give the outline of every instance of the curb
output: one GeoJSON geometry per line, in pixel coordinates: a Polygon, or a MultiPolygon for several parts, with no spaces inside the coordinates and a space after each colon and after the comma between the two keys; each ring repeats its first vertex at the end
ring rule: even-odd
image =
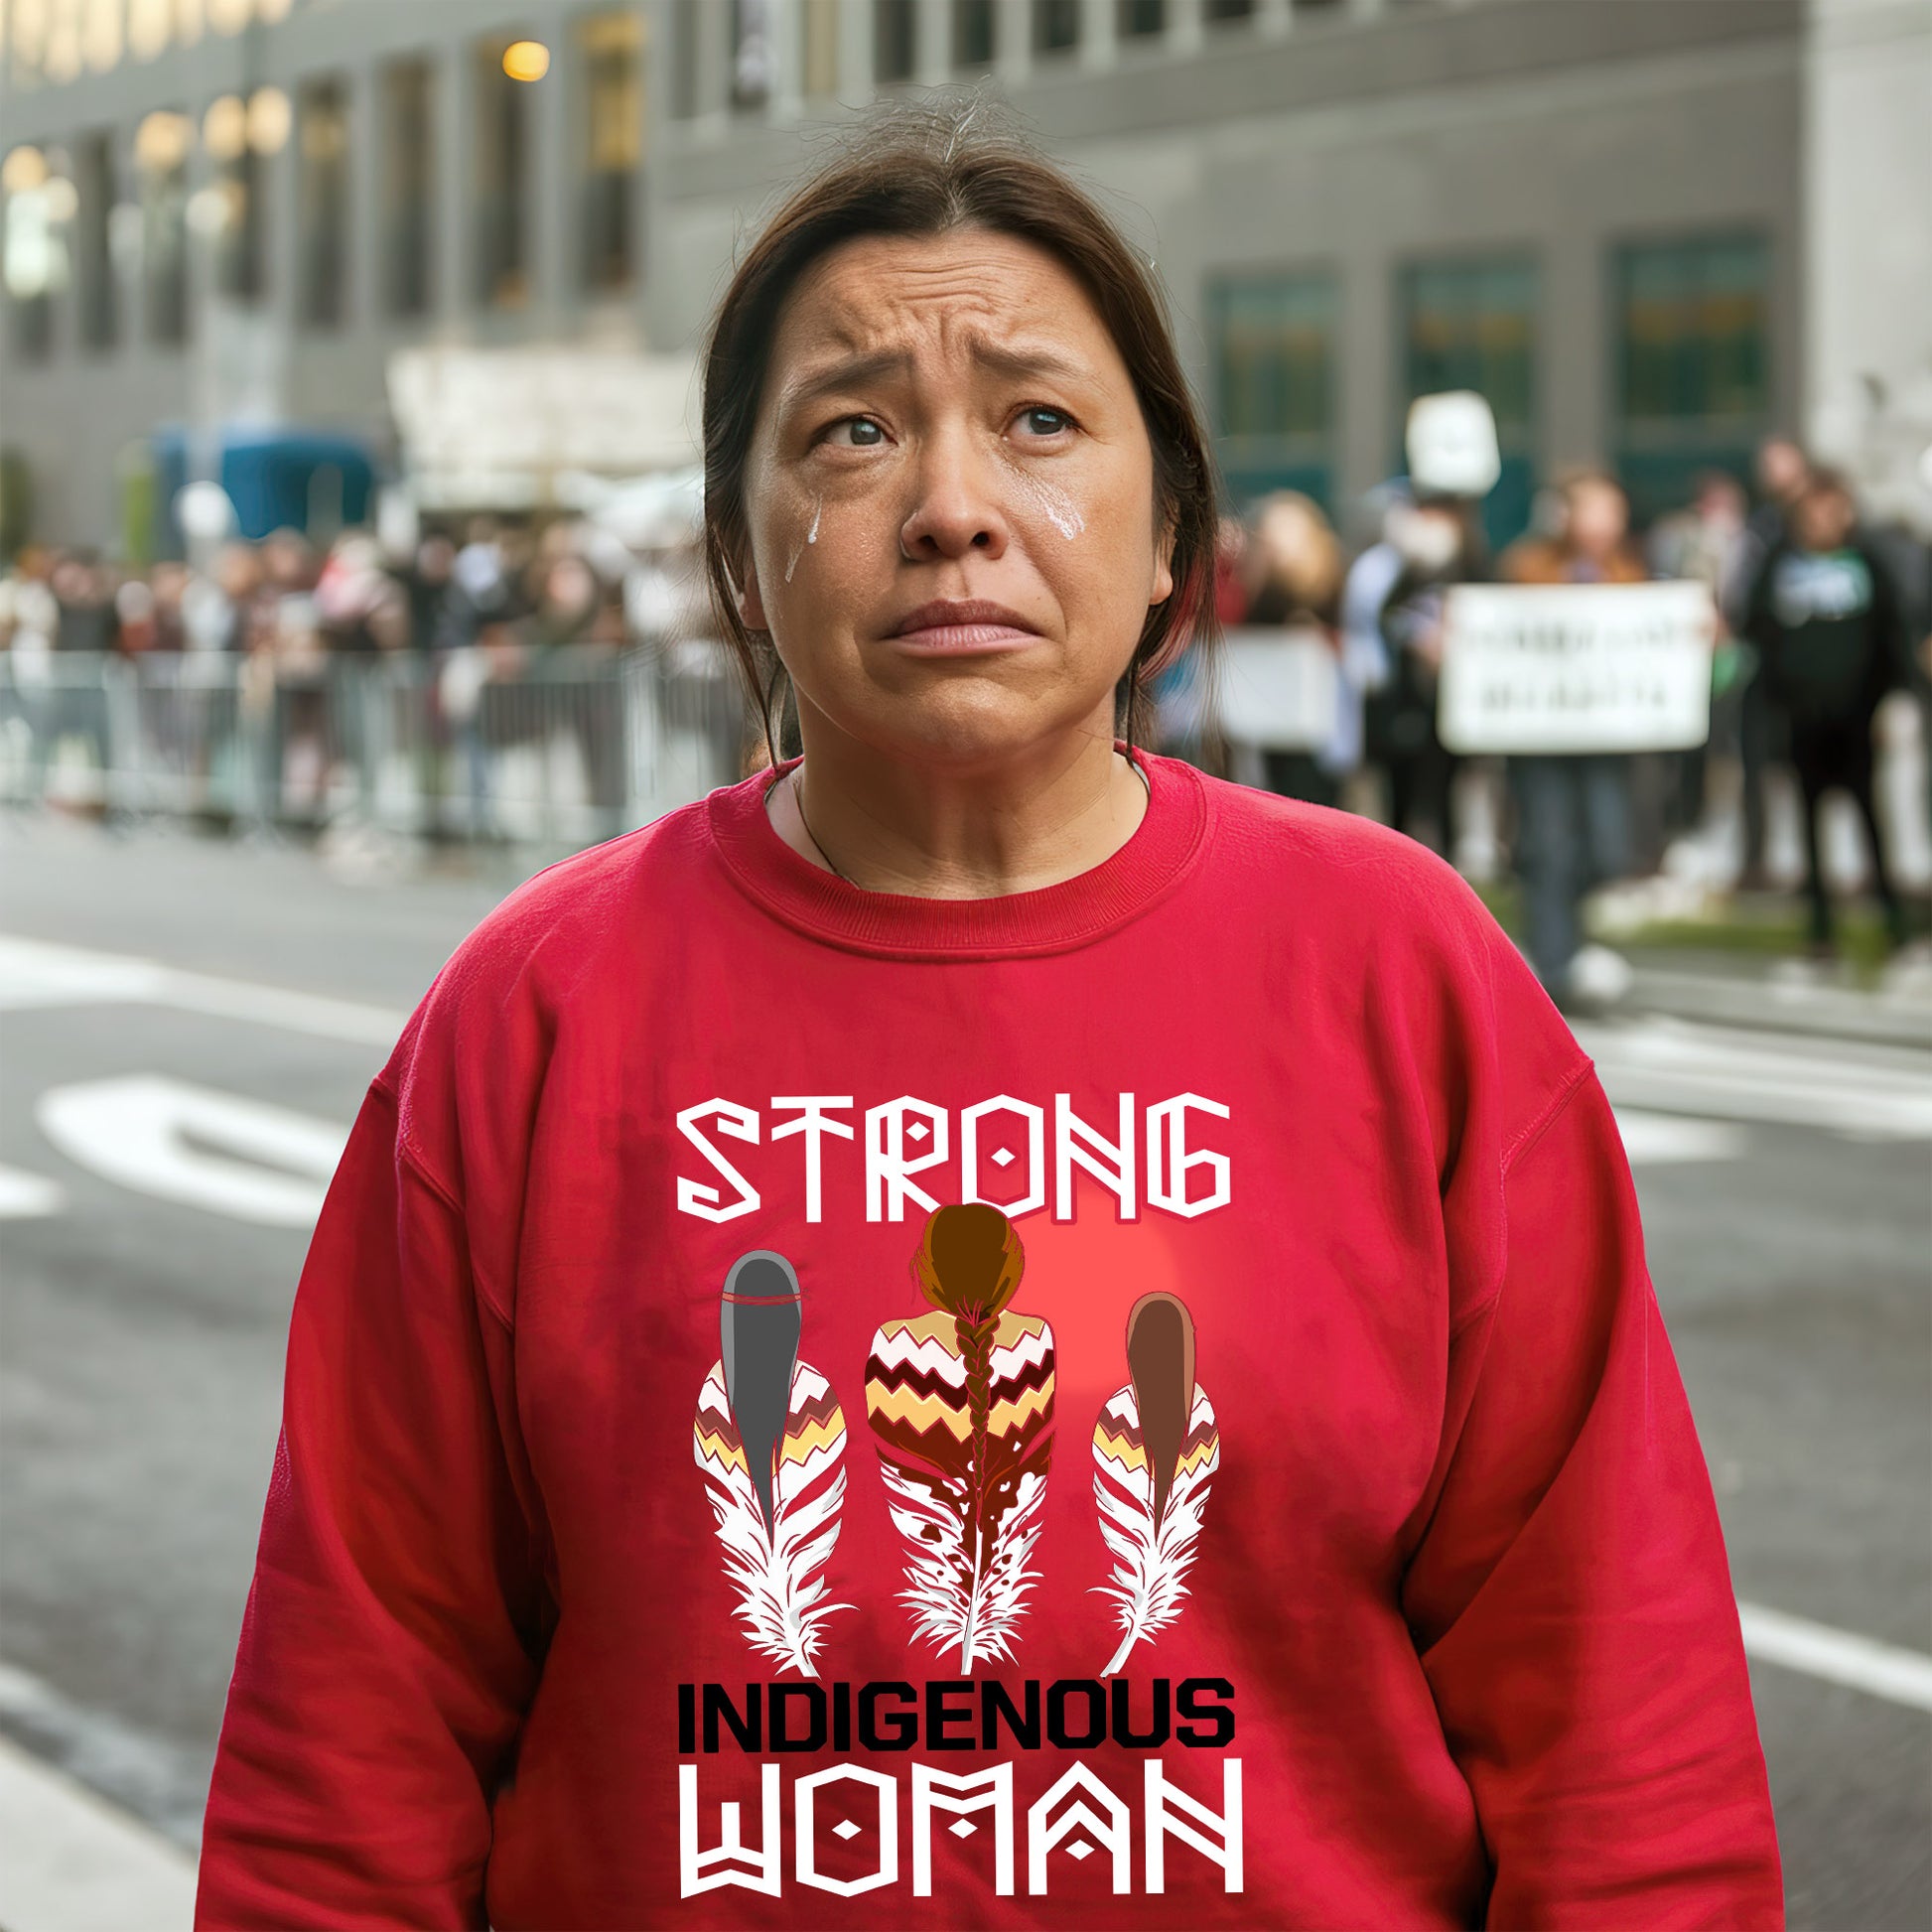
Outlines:
{"type": "Polygon", "coordinates": [[[1645,966],[1633,963],[1634,977],[1623,1011],[1657,1014],[1726,1026],[1896,1045],[1932,1051],[1932,997],[1861,993],[1834,987],[1645,966]]]}

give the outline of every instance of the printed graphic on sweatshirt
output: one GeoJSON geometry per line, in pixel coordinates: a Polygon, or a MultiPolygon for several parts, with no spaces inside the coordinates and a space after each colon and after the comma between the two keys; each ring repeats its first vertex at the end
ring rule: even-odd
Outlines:
{"type": "Polygon", "coordinates": [[[837,1541],[847,1480],[842,1466],[847,1426],[826,1377],[797,1358],[802,1324],[801,1289],[792,1266],[777,1253],[760,1250],[745,1254],[731,1267],[721,1297],[721,1356],[701,1386],[694,1431],[694,1447],[741,1618],[755,1651],[809,1678],[829,1615],[851,1605],[829,1602],[825,1572],[837,1541]]]}
{"type": "Polygon", "coordinates": [[[1036,1571],[1028,1567],[1038,1538],[1052,1442],[1055,1342],[1045,1320],[1009,1311],[1024,1270],[1023,1244],[1006,1213],[986,1203],[941,1206],[930,1215],[911,1269],[933,1313],[886,1322],[874,1334],[866,1374],[867,1415],[879,1449],[892,1519],[907,1549],[905,1601],[918,1636],[969,1676],[977,1662],[1010,1659],[1036,1571]]]}
{"type": "Polygon", "coordinates": [[[1140,1298],[1128,1314],[1126,1342],[1130,1381],[1104,1404],[1093,1435],[1094,1491],[1103,1539],[1116,1561],[1109,1583],[1099,1587],[1115,1604],[1121,1637],[1101,1676],[1109,1678],[1120,1672],[1137,1644],[1154,1639],[1177,1618],[1188,1593],[1184,1581],[1194,1562],[1211,1478],[1219,1467],[1219,1437],[1212,1406],[1194,1378],[1196,1337],[1190,1311],[1175,1296],[1158,1292],[1140,1298]]]}

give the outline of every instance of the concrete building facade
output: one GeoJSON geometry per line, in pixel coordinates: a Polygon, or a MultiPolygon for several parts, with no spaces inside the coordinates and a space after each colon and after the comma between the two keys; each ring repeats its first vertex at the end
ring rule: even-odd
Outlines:
{"type": "Polygon", "coordinates": [[[1696,467],[1739,463],[1768,429],[1810,433],[1910,508],[1916,449],[1932,438],[1932,259],[1921,171],[1932,85],[1932,0],[7,0],[0,121],[7,328],[0,351],[0,446],[30,475],[39,535],[114,543],[131,458],[157,423],[280,422],[385,440],[385,360],[407,343],[695,346],[742,238],[836,130],[882,95],[961,83],[996,89],[1112,208],[1167,282],[1182,347],[1237,495],[1294,483],[1341,510],[1398,464],[1407,400],[1429,387],[1480,386],[1496,406],[1507,463],[1491,525],[1520,525],[1535,482],[1568,461],[1612,461],[1649,506],[1679,495],[1696,467]]]}

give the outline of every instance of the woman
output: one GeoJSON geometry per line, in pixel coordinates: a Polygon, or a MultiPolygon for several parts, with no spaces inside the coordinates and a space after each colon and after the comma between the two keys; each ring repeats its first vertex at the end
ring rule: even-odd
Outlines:
{"type": "MultiPolygon", "coordinates": [[[[1338,623],[1343,565],[1340,547],[1322,511],[1312,499],[1295,490],[1272,491],[1255,509],[1255,539],[1250,551],[1252,590],[1243,619],[1248,626],[1282,631],[1277,648],[1321,659],[1338,659],[1338,623]]],[[[1264,746],[1260,754],[1267,790],[1332,807],[1339,802],[1339,776],[1331,762],[1342,729],[1343,686],[1336,665],[1334,721],[1323,743],[1312,748],[1264,746]]]]}
{"type": "Polygon", "coordinates": [[[355,1124],[296,1297],[284,1428],[207,1819],[202,1925],[1266,1927],[1778,1923],[1778,1860],[1711,1487],[1650,1288],[1617,1129],[1588,1063],[1481,906],[1443,864],[1397,835],[1129,749],[1163,653],[1209,618],[1215,515],[1204,445],[1150,277],[1088,198],[1045,162],[965,122],[911,117],[843,152],[774,215],[723,298],[705,364],[707,541],[721,617],[774,709],[789,677],[804,754],[536,877],[466,941],[411,1021],[355,1124]]]}
{"type": "Polygon", "coordinates": [[[1449,593],[1455,585],[1484,581],[1488,567],[1475,505],[1466,498],[1405,489],[1390,503],[1385,539],[1396,554],[1395,574],[1382,596],[1374,619],[1391,675],[1369,698],[1365,713],[1368,750],[1387,768],[1391,824],[1448,856],[1453,850],[1452,798],[1460,760],[1442,743],[1437,727],[1437,697],[1443,656],[1445,612],[1449,593]]]}
{"type": "MultiPolygon", "coordinates": [[[[1627,962],[1605,946],[1586,943],[1583,910],[1587,894],[1632,872],[1632,755],[1622,753],[1511,756],[1507,774],[1515,812],[1514,851],[1523,888],[1526,951],[1553,1000],[1566,1011],[1611,1006],[1627,992],[1632,976],[1627,962]]],[[[1498,571],[1505,582],[1522,585],[1618,585],[1644,582],[1648,571],[1628,537],[1629,501],[1616,479],[1600,469],[1578,468],[1559,478],[1555,492],[1558,526],[1553,535],[1525,536],[1503,553],[1498,571]]]]}

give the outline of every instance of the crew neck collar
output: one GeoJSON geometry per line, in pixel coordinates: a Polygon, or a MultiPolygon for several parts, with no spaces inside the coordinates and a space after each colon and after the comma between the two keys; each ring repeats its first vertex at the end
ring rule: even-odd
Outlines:
{"type": "Polygon", "coordinates": [[[1041,889],[978,898],[939,898],[867,891],[819,868],[787,845],[768,821],[764,793],[802,760],[795,758],[708,795],[706,806],[713,843],[741,891],[792,928],[849,950],[902,958],[982,958],[1043,954],[1073,949],[1109,934],[1147,909],[1178,883],[1198,853],[1206,826],[1206,793],[1197,772],[1182,761],[1116,745],[1116,749],[1132,759],[1148,784],[1148,802],[1140,823],[1115,854],[1083,873],[1041,889]]]}

